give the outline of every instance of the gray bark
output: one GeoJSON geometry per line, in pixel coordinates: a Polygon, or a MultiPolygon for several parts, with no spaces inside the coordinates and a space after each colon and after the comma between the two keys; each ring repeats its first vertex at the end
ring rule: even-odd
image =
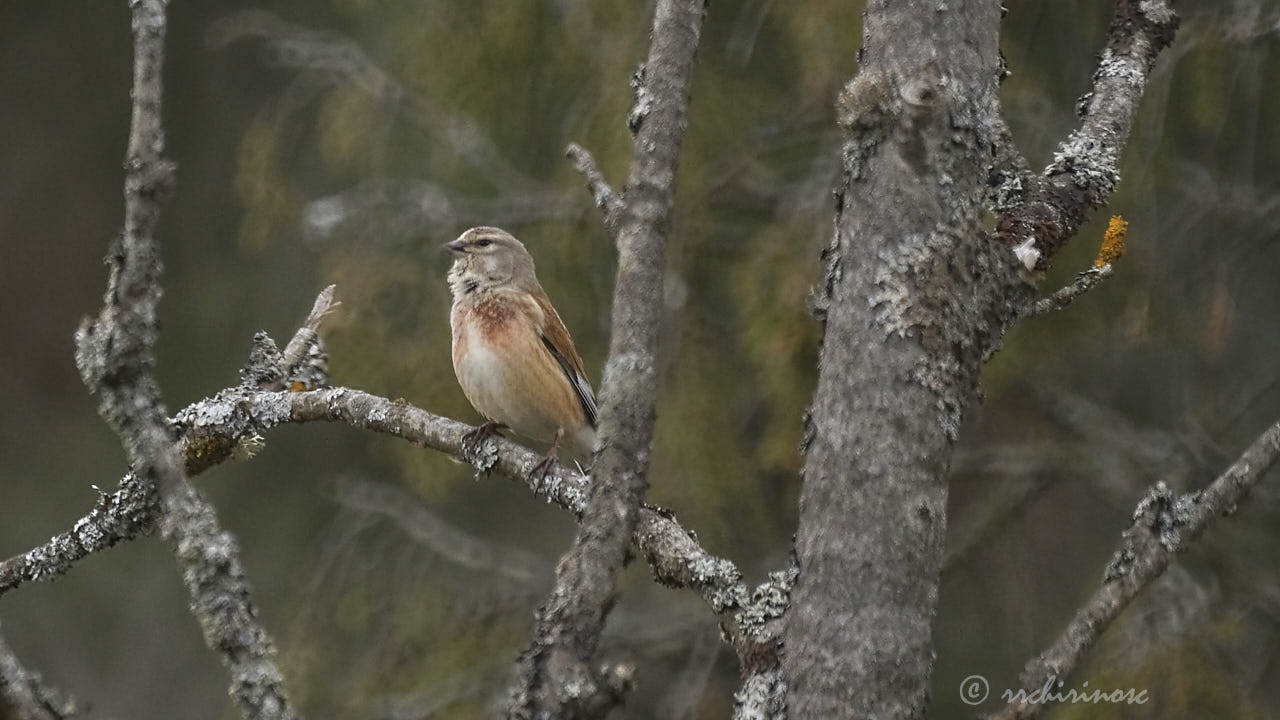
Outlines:
{"type": "Polygon", "coordinates": [[[1012,252],[982,234],[979,226],[996,137],[999,3],[995,0],[948,4],[878,0],[867,5],[861,72],[842,93],[839,110],[846,132],[844,180],[837,197],[836,235],[828,254],[824,339],[806,439],[807,450],[796,547],[800,572],[787,622],[783,667],[788,687],[788,713],[799,718],[921,718],[927,699],[933,652],[931,638],[945,534],[946,472],[963,413],[974,397],[983,357],[1030,289],[1017,278],[1012,252]]]}
{"type": "Polygon", "coordinates": [[[102,310],[93,321],[84,321],[76,335],[76,362],[86,386],[98,399],[99,412],[120,437],[134,469],[133,480],[155,488],[160,508],[158,523],[162,534],[171,542],[191,600],[191,612],[200,620],[207,644],[218,652],[231,674],[230,693],[245,718],[289,720],[294,717],[274,661],[274,646],[259,623],[233,538],[219,527],[214,511],[189,482],[167,420],[158,385],[153,376],[161,266],[156,231],[163,203],[174,187],[175,166],[163,156],[165,142],[162,118],[164,42],[167,24],[165,0],[135,0],[131,3],[134,56],[131,123],[126,159],[124,230],[106,258],[110,271],[102,310]]]}
{"type": "Polygon", "coordinates": [[[592,666],[599,637],[614,599],[615,577],[624,564],[646,490],[658,385],[656,354],[662,315],[664,249],[675,192],[675,177],[685,126],[693,61],[700,37],[706,0],[660,0],[656,7],[649,55],[636,80],[637,98],[628,122],[636,136],[630,177],[619,201],[611,208],[603,191],[593,192],[606,210],[606,225],[616,224],[618,263],[613,305],[611,342],[602,386],[598,452],[593,469],[594,478],[575,542],[559,564],[555,589],[537,613],[533,640],[521,656],[519,677],[508,712],[511,717],[597,717],[617,702],[616,691],[605,684],[592,666]]]}
{"type": "Polygon", "coordinates": [[[975,399],[981,365],[1013,322],[1028,308],[1030,271],[1042,271],[1091,210],[1107,201],[1118,180],[1118,163],[1155,56],[1171,41],[1177,18],[1163,1],[1117,0],[1107,46],[1100,59],[1092,93],[1081,105],[1081,125],[1063,144],[1042,176],[1031,175],[1008,137],[995,92],[1002,69],[996,46],[1000,8],[996,1],[949,4],[876,0],[867,6],[861,71],[841,95],[839,111],[846,131],[844,183],[838,192],[835,238],[828,252],[827,288],[818,308],[826,323],[816,391],[806,433],[807,456],[797,546],[800,574],[789,613],[783,669],[789,686],[789,709],[802,717],[922,717],[933,663],[931,633],[945,532],[946,470],[965,410],[975,399]],[[998,178],[997,209],[1002,213],[995,235],[979,229],[988,176],[998,178]]]}

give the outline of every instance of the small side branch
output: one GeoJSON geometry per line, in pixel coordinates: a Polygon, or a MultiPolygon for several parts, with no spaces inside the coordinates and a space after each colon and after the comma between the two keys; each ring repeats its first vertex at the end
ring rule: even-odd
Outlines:
{"type": "Polygon", "coordinates": [[[1093,267],[1078,274],[1074,281],[1051,296],[1032,303],[1025,315],[1034,317],[1067,307],[1077,298],[1111,276],[1113,270],[1112,265],[1122,257],[1126,249],[1128,224],[1121,216],[1112,216],[1093,267]]]}
{"type": "Polygon", "coordinates": [[[1134,122],[1147,80],[1158,54],[1172,42],[1179,21],[1167,0],[1116,0],[1107,41],[1093,79],[1093,88],[1078,103],[1082,124],[1058,147],[1053,160],[1041,175],[1028,175],[1029,185],[1007,194],[995,232],[1011,248],[1019,248],[1019,258],[1028,270],[1043,271],[1060,248],[1073,237],[1090,212],[1106,203],[1119,180],[1119,161],[1134,122]]]}
{"type": "Polygon", "coordinates": [[[303,325],[295,334],[286,347],[278,363],[290,390],[313,389],[324,384],[328,372],[323,343],[318,331],[323,320],[342,304],[334,299],[336,285],[330,285],[319,293],[303,325]]]}
{"type": "Polygon", "coordinates": [[[1188,549],[1193,541],[1218,518],[1231,513],[1280,457],[1280,426],[1280,421],[1263,432],[1233,464],[1205,489],[1175,497],[1162,481],[1149,491],[1135,509],[1133,524],[1124,534],[1121,546],[1108,566],[1103,585],[1077,613],[1061,637],[1046,651],[1028,663],[1019,679],[1025,693],[992,716],[993,720],[1022,720],[1039,717],[1047,705],[1030,703],[1026,698],[1033,690],[1067,677],[1131,600],[1166,570],[1175,555],[1188,549]]]}
{"type": "Polygon", "coordinates": [[[611,234],[615,234],[624,208],[623,202],[608,183],[593,157],[586,149],[576,143],[570,143],[566,149],[566,155],[572,162],[574,167],[584,178],[596,206],[603,212],[605,225],[611,234]]]}
{"type": "Polygon", "coordinates": [[[1093,267],[1078,274],[1072,282],[1049,296],[1041,299],[1032,304],[1026,313],[1027,317],[1035,317],[1066,308],[1078,298],[1113,275],[1113,267],[1110,263],[1099,267],[1093,267]]]}

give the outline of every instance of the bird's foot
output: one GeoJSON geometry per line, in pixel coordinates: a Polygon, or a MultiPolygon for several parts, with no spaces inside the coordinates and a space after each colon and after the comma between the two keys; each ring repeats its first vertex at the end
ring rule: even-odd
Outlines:
{"type": "Polygon", "coordinates": [[[487,422],[463,435],[462,442],[462,453],[464,458],[480,472],[486,472],[493,467],[497,460],[497,453],[495,447],[487,443],[488,439],[496,435],[501,436],[499,431],[508,427],[502,424],[493,422],[487,422]]]}
{"type": "Polygon", "coordinates": [[[563,429],[558,429],[549,449],[547,453],[531,470],[529,474],[529,481],[534,488],[540,488],[551,468],[557,464],[558,460],[558,446],[563,436],[563,429]]]}

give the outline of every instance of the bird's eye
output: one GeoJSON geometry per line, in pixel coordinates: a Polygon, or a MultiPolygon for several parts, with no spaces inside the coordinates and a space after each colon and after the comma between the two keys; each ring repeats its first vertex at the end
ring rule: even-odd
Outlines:
{"type": "Polygon", "coordinates": [[[476,247],[487,247],[492,244],[492,240],[486,238],[482,238],[476,242],[476,247]]]}

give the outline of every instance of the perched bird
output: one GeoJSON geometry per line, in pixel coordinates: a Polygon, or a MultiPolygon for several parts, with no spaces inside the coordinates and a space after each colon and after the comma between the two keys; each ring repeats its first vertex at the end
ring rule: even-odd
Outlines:
{"type": "Polygon", "coordinates": [[[453,367],[465,396],[487,422],[466,438],[472,444],[505,427],[532,440],[551,444],[549,452],[537,469],[545,472],[554,462],[561,443],[583,464],[589,460],[595,443],[597,412],[593,390],[586,377],[583,364],[566,327],[536,277],[533,259],[522,243],[506,231],[492,227],[474,227],[444,246],[456,257],[447,277],[453,298],[451,313],[453,367]]]}

